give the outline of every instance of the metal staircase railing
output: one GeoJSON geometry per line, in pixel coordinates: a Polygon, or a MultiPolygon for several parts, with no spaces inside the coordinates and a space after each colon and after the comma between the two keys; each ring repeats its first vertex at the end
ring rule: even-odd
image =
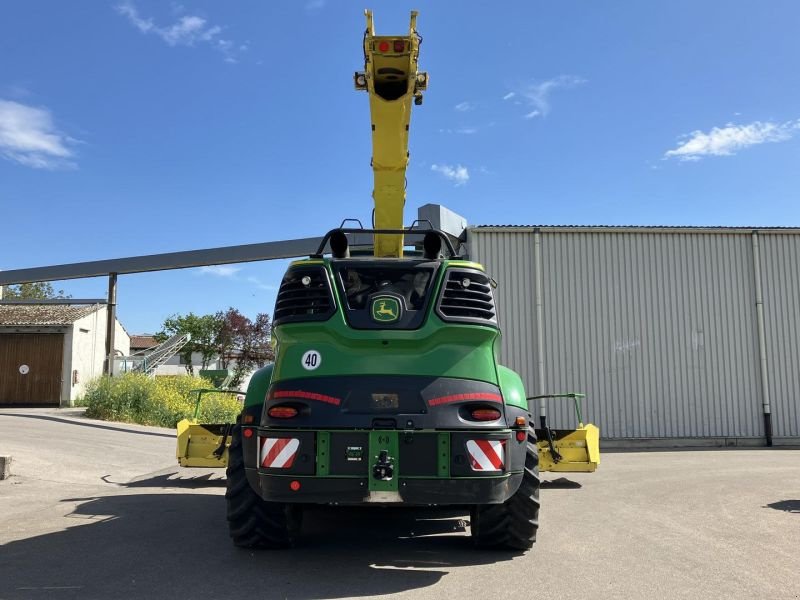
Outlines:
{"type": "Polygon", "coordinates": [[[160,344],[144,352],[128,356],[118,358],[116,362],[120,363],[122,372],[134,372],[143,373],[149,375],[153,374],[158,367],[165,363],[182,349],[185,344],[189,342],[191,338],[190,334],[176,334],[160,344]]]}

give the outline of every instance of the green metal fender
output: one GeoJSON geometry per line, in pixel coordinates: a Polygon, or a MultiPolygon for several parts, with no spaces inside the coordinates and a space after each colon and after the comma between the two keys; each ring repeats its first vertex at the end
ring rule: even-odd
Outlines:
{"type": "Polygon", "coordinates": [[[528,405],[523,383],[519,375],[514,371],[502,365],[498,365],[497,368],[499,382],[502,394],[505,404],[515,406],[527,411],[528,405]]]}
{"type": "Polygon", "coordinates": [[[244,403],[244,409],[247,409],[260,406],[264,403],[273,373],[274,364],[270,364],[260,369],[253,374],[249,383],[244,403]]]}

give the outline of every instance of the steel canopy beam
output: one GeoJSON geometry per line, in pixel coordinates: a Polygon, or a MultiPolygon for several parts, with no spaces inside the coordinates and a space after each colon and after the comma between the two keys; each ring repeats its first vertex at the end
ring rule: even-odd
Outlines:
{"type": "Polygon", "coordinates": [[[0,271],[0,285],[4,285],[73,279],[104,276],[114,273],[118,275],[205,266],[308,256],[316,252],[322,238],[317,237],[252,244],[131,257],[14,270],[0,271]]]}

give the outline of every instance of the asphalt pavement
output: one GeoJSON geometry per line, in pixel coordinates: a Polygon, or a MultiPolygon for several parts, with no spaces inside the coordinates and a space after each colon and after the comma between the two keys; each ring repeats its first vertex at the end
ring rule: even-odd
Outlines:
{"type": "Polygon", "coordinates": [[[800,450],[736,449],[693,451],[606,453],[596,474],[544,475],[539,540],[530,553],[476,551],[470,542],[468,514],[445,510],[316,508],[306,511],[301,545],[289,551],[248,551],[232,547],[226,530],[223,471],[179,469],[174,458],[174,435],[171,430],[88,420],[77,410],[0,410],[0,455],[12,454],[11,478],[0,482],[0,599],[215,598],[380,598],[451,599],[536,598],[568,599],[709,598],[800,598],[800,450]]]}

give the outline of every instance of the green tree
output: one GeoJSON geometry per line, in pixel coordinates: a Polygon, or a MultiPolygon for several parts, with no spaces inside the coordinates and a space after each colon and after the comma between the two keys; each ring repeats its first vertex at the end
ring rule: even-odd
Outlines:
{"type": "Polygon", "coordinates": [[[197,353],[201,355],[202,368],[206,369],[217,354],[217,341],[222,326],[222,322],[218,315],[205,315],[199,316],[191,313],[184,315],[174,314],[165,320],[161,330],[154,336],[160,343],[177,334],[189,334],[192,339],[180,350],[179,355],[183,360],[188,374],[193,375],[192,354],[197,353]]]}
{"type": "Polygon", "coordinates": [[[71,298],[71,295],[67,295],[63,290],[55,290],[50,282],[36,282],[32,283],[28,283],[9,285],[3,287],[3,292],[2,297],[5,299],[50,299],[71,298]]]}
{"type": "Polygon", "coordinates": [[[257,314],[254,322],[235,309],[231,307],[225,312],[215,314],[221,325],[216,342],[217,353],[220,358],[222,368],[233,366],[233,379],[231,383],[234,387],[239,385],[247,373],[254,369],[274,360],[274,354],[271,344],[271,325],[269,315],[262,313],[257,314]]]}

